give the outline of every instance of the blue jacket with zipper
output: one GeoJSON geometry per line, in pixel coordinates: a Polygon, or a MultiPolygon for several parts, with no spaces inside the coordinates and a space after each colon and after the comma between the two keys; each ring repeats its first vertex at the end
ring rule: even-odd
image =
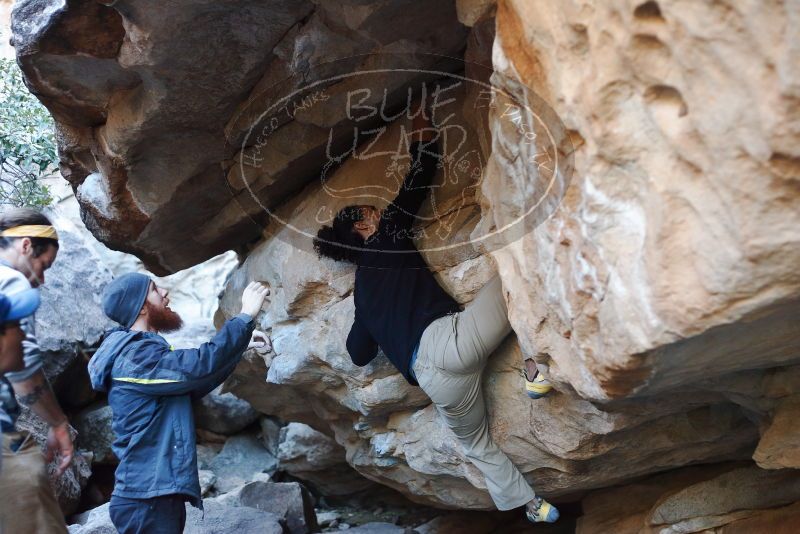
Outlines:
{"type": "Polygon", "coordinates": [[[226,322],[216,335],[197,349],[172,349],[163,337],[153,333],[135,331],[119,328],[109,333],[89,363],[89,373],[93,389],[108,393],[108,401],[113,413],[112,426],[115,437],[113,449],[120,462],[117,468],[114,495],[130,498],[145,499],[163,495],[182,494],[195,506],[202,506],[197,467],[195,429],[191,399],[204,396],[225,380],[235,368],[247,346],[254,327],[253,319],[244,313],[226,322]]]}

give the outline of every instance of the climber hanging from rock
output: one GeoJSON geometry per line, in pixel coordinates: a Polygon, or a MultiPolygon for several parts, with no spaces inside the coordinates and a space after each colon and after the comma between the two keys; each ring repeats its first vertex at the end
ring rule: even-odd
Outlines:
{"type": "MultiPolygon", "coordinates": [[[[491,439],[481,381],[482,373],[489,356],[511,331],[501,280],[497,276],[484,286],[463,311],[455,300],[442,289],[413,243],[411,229],[417,212],[425,199],[437,168],[437,130],[433,128],[427,111],[421,110],[413,119],[412,143],[410,147],[412,165],[394,201],[384,211],[370,205],[352,205],[339,210],[330,226],[322,226],[314,240],[314,247],[319,255],[357,265],[354,294],[355,318],[347,340],[347,348],[354,365],[365,366],[375,358],[380,347],[388,358],[411,384],[420,386],[431,399],[448,426],[460,441],[470,461],[484,474],[489,492],[498,510],[508,510],[525,505],[528,519],[533,522],[555,522],[559,516],[557,509],[537,495],[518,470],[491,439]]],[[[528,396],[539,398],[552,388],[537,371],[534,364],[525,362],[528,396]]]]}
{"type": "Polygon", "coordinates": [[[112,410],[113,450],[119,459],[109,511],[113,524],[121,534],[159,532],[177,534],[183,532],[186,518],[185,501],[202,508],[200,487],[198,477],[192,399],[203,397],[224,381],[235,368],[247,348],[265,349],[270,345],[266,334],[255,330],[255,320],[270,290],[261,283],[253,282],[243,291],[241,314],[227,320],[212,340],[196,349],[174,349],[158,334],[175,331],[183,325],[180,316],[169,308],[169,294],[143,274],[130,273],[114,279],[103,292],[103,309],[106,315],[122,326],[107,335],[89,363],[89,373],[93,389],[108,393],[108,401],[112,410]]]}

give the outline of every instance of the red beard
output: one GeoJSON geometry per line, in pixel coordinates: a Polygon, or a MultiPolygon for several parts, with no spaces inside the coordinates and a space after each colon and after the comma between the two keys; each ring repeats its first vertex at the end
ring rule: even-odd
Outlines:
{"type": "Polygon", "coordinates": [[[148,310],[149,323],[150,327],[161,333],[167,333],[174,332],[182,328],[183,324],[183,320],[177,313],[165,306],[156,307],[147,302],[145,304],[148,310]]]}

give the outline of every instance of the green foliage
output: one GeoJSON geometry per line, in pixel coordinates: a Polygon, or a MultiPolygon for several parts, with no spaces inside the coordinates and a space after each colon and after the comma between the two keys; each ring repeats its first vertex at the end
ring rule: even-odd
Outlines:
{"type": "Polygon", "coordinates": [[[0,58],[0,204],[19,206],[42,207],[49,205],[53,200],[48,187],[38,180],[53,170],[58,161],[53,120],[44,106],[29,92],[24,83],[18,67],[13,60],[0,58]]]}

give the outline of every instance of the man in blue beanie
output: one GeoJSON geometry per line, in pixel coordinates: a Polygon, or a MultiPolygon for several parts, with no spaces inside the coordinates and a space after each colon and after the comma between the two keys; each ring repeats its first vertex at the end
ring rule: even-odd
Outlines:
{"type": "Polygon", "coordinates": [[[108,401],[113,413],[112,426],[115,437],[113,449],[119,460],[109,511],[113,524],[121,534],[154,533],[176,534],[182,532],[185,524],[185,501],[202,508],[197,465],[192,399],[206,395],[229,376],[248,347],[267,344],[268,340],[262,332],[254,332],[254,320],[269,293],[268,288],[259,282],[251,282],[243,292],[241,313],[227,321],[213,338],[196,349],[173,350],[160,334],[175,331],[183,325],[180,316],[169,308],[168,293],[143,274],[131,273],[117,278],[106,287],[102,301],[104,313],[122,326],[107,335],[88,365],[93,389],[108,393],[108,401]]]}

